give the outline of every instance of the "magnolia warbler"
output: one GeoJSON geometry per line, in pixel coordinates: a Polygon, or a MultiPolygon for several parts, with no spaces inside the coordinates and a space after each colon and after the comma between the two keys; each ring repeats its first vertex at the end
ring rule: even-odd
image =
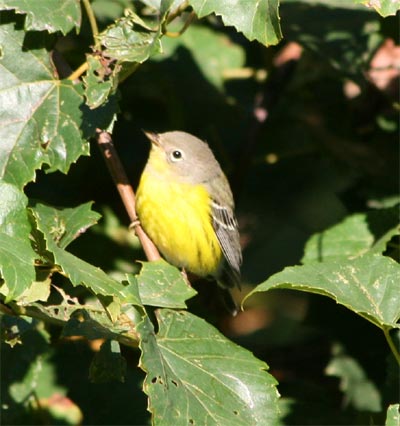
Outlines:
{"type": "MultiPolygon", "coordinates": [[[[144,132],[152,143],[149,157],[141,177],[137,191],[136,208],[141,225],[167,261],[200,277],[213,277],[222,289],[230,289],[236,286],[240,289],[240,268],[242,258],[237,221],[235,217],[233,196],[228,181],[208,145],[199,139],[187,133],[179,131],[160,133],[144,132]]],[[[224,297],[227,307],[234,316],[237,312],[237,308],[229,291],[224,291],[224,297]]]]}

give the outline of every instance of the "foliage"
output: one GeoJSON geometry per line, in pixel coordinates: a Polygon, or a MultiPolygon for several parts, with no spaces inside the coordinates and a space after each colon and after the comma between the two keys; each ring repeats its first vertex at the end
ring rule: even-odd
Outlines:
{"type": "Polygon", "coordinates": [[[116,0],[41,0],[0,0],[0,230],[1,424],[245,424],[398,424],[400,277],[398,167],[396,77],[399,52],[396,18],[400,5],[397,1],[340,1],[324,2],[237,0],[116,0]],[[159,130],[183,129],[208,141],[228,174],[236,197],[244,251],[243,280],[244,312],[231,319],[223,310],[213,284],[195,282],[190,287],[179,270],[163,261],[145,262],[138,240],[128,229],[128,222],[96,146],[96,128],[110,131],[131,180],[136,184],[147,155],[141,128],[159,130]]]}

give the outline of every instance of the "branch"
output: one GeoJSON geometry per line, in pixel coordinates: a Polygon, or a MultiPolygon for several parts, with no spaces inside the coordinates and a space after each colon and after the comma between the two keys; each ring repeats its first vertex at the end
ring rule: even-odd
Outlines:
{"type": "Polygon", "coordinates": [[[151,261],[159,260],[161,257],[156,247],[144,231],[140,224],[136,213],[135,204],[135,197],[134,192],[130,184],[122,164],[115,149],[110,133],[97,129],[97,142],[105,160],[109,171],[113,179],[122,200],[131,222],[131,226],[134,228],[135,232],[139,239],[148,260],[151,261]]]}

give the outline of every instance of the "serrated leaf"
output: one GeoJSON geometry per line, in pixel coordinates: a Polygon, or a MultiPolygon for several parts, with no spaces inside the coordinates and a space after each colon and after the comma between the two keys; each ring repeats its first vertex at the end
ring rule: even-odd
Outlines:
{"type": "Polygon", "coordinates": [[[117,60],[121,63],[126,62],[141,63],[148,59],[152,54],[160,51],[161,47],[160,41],[161,33],[160,27],[154,30],[147,26],[138,15],[130,11],[126,16],[118,20],[99,35],[99,41],[104,47],[104,55],[117,60]]]}
{"type": "Polygon", "coordinates": [[[388,407],[386,419],[385,426],[400,426],[400,404],[393,404],[388,407]]]}
{"type": "Polygon", "coordinates": [[[128,276],[128,281],[132,284],[136,279],[138,287],[141,301],[145,305],[174,308],[186,308],[185,301],[198,294],[193,288],[188,285],[182,276],[181,272],[175,267],[162,260],[151,262],[143,262],[141,272],[136,276],[128,276]]]}
{"type": "Polygon", "coordinates": [[[265,371],[268,367],[265,363],[255,358],[251,353],[228,340],[212,326],[201,319],[187,312],[180,312],[164,309],[157,311],[159,330],[155,336],[153,327],[147,316],[138,326],[138,330],[141,335],[141,344],[142,354],[140,364],[147,374],[144,384],[144,390],[149,397],[149,409],[152,414],[154,425],[188,425],[193,424],[210,425],[273,425],[277,423],[278,410],[277,406],[278,396],[275,379],[265,371]]]}
{"type": "MultiPolygon", "coordinates": [[[[243,67],[245,60],[245,54],[243,48],[238,45],[233,43],[225,34],[214,31],[206,27],[200,26],[193,26],[181,36],[177,38],[170,38],[166,37],[162,39],[163,54],[170,55],[178,48],[182,46],[190,51],[195,62],[207,80],[221,90],[223,89],[224,79],[224,71],[227,69],[234,69],[243,67]]],[[[159,59],[164,56],[160,54],[159,58],[155,57],[154,59],[159,59]]]]}
{"type": "Polygon", "coordinates": [[[106,383],[112,381],[124,382],[126,373],[126,360],[121,354],[119,343],[114,340],[106,340],[101,346],[100,350],[94,357],[90,366],[89,375],[90,380],[94,383],[106,383]]]}
{"type": "Polygon", "coordinates": [[[89,155],[89,145],[83,138],[88,138],[94,134],[96,127],[106,128],[112,120],[117,107],[113,97],[104,108],[98,109],[93,113],[84,105],[83,84],[74,84],[68,80],[58,80],[48,50],[44,48],[37,34],[31,37],[29,48],[24,45],[25,33],[15,29],[13,23],[0,25],[0,66],[2,70],[0,74],[0,115],[2,119],[0,125],[0,138],[2,142],[2,149],[0,153],[0,177],[21,188],[28,182],[34,179],[36,169],[42,168],[43,163],[47,165],[47,172],[59,171],[66,173],[71,165],[82,155],[89,155]]]}
{"type": "Polygon", "coordinates": [[[6,301],[19,298],[35,279],[35,272],[34,265],[36,254],[32,248],[29,236],[31,229],[26,210],[27,198],[21,191],[14,186],[0,180],[0,274],[5,283],[0,288],[0,293],[6,296],[6,301]]]}
{"type": "Polygon", "coordinates": [[[256,293],[281,288],[315,293],[327,296],[370,321],[380,328],[389,327],[397,327],[397,322],[400,317],[400,301],[399,297],[400,265],[390,258],[375,254],[367,254],[354,259],[344,260],[333,260],[320,263],[312,263],[301,266],[287,267],[282,271],[272,276],[267,281],[257,286],[245,299],[256,293]]]}
{"type": "Polygon", "coordinates": [[[375,1],[367,0],[355,0],[355,3],[362,4],[368,8],[372,8],[382,16],[385,17],[392,15],[395,15],[398,10],[400,10],[400,0],[373,0],[375,1]]]}
{"type": "Polygon", "coordinates": [[[35,204],[32,209],[36,219],[41,223],[41,228],[46,229],[47,234],[51,235],[53,240],[61,248],[65,248],[74,240],[87,230],[91,226],[97,223],[97,222],[102,215],[90,209],[94,202],[90,202],[71,208],[57,208],[39,203],[35,204]]]}
{"type": "Polygon", "coordinates": [[[303,258],[301,263],[307,263],[317,261],[325,261],[331,259],[343,257],[355,257],[371,250],[377,253],[381,253],[385,251],[387,242],[395,235],[400,232],[398,213],[398,206],[388,209],[376,210],[366,213],[355,214],[346,218],[340,223],[320,233],[315,234],[307,241],[303,258]]]}
{"type": "Polygon", "coordinates": [[[134,293],[127,293],[123,284],[107,275],[103,270],[90,264],[68,252],[63,249],[64,245],[63,235],[66,235],[65,242],[69,242],[73,236],[77,236],[76,232],[81,225],[86,226],[92,223],[99,216],[89,210],[90,203],[74,209],[66,209],[68,214],[64,214],[59,209],[55,209],[44,205],[38,205],[38,209],[31,208],[32,213],[37,225],[38,230],[42,232],[44,237],[47,249],[54,255],[54,263],[60,267],[63,274],[68,277],[73,285],[83,285],[98,295],[117,297],[120,302],[139,304],[142,302],[135,297],[134,293]],[[57,216],[57,222],[62,224],[60,228],[54,228],[51,221],[51,214],[52,210],[57,216]],[[76,223],[69,222],[75,215],[76,223]],[[88,214],[89,218],[85,218],[85,214],[88,214]]]}
{"type": "Polygon", "coordinates": [[[16,13],[26,15],[24,26],[25,30],[30,31],[45,31],[52,32],[61,31],[64,35],[73,29],[79,30],[81,23],[81,9],[80,2],[76,0],[42,0],[38,1],[24,0],[0,0],[0,10],[15,10],[16,13]]]}
{"type": "Polygon", "coordinates": [[[189,2],[200,19],[201,18],[213,13],[221,17],[225,25],[230,26],[234,26],[237,31],[242,33],[251,41],[256,40],[265,45],[275,45],[281,40],[282,36],[280,27],[278,11],[279,4],[279,0],[190,0],[189,2]]]}

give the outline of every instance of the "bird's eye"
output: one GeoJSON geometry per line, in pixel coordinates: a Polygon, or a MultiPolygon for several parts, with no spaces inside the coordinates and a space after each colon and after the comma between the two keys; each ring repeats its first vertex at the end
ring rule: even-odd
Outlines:
{"type": "Polygon", "coordinates": [[[182,156],[182,151],[178,150],[174,150],[174,152],[173,150],[171,154],[171,158],[173,161],[177,161],[181,159],[182,159],[183,155],[182,156]]]}

